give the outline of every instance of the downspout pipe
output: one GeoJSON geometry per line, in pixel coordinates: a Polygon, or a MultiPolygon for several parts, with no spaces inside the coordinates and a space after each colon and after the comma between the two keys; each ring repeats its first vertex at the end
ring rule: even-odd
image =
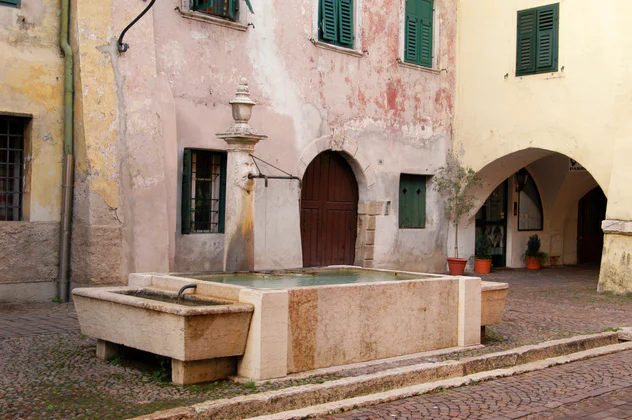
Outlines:
{"type": "Polygon", "coordinates": [[[60,47],[63,52],[65,62],[64,71],[64,162],[62,181],[62,197],[58,275],[58,297],[65,302],[69,301],[69,289],[70,241],[72,214],[72,204],[74,179],[73,138],[74,119],[73,112],[74,81],[73,66],[73,52],[69,40],[70,0],[61,0],[60,47]]]}

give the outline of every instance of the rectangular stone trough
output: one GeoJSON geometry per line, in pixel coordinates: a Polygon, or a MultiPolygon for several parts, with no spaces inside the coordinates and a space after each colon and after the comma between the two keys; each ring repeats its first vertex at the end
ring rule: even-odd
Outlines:
{"type": "Polygon", "coordinates": [[[129,287],[83,288],[73,290],[73,297],[82,333],[99,339],[97,349],[98,357],[107,358],[116,354],[118,344],[172,358],[172,379],[174,383],[182,384],[208,381],[226,377],[236,372],[237,356],[243,356],[254,307],[250,304],[204,296],[186,296],[185,304],[176,303],[175,291],[133,286],[129,287]]]}
{"type": "Polygon", "coordinates": [[[481,283],[481,326],[494,325],[501,323],[508,292],[509,285],[506,283],[483,281],[481,283]]]}

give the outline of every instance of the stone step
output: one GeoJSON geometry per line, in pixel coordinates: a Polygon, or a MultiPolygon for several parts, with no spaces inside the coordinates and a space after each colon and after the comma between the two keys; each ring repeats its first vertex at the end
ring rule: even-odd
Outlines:
{"type": "Polygon", "coordinates": [[[535,370],[574,360],[572,355],[584,358],[625,350],[632,349],[632,342],[620,344],[617,332],[607,332],[551,341],[486,355],[433,363],[423,363],[392,369],[370,374],[333,380],[320,384],[311,384],[233,398],[210,401],[187,407],[163,411],[136,418],[147,420],[224,419],[267,418],[303,418],[311,416],[310,412],[325,413],[356,408],[361,401],[373,401],[368,396],[383,402],[380,398],[396,399],[425,392],[441,387],[466,385],[470,380],[482,380],[519,373],[522,367],[535,370]],[[446,381],[446,385],[438,385],[446,381]]]}

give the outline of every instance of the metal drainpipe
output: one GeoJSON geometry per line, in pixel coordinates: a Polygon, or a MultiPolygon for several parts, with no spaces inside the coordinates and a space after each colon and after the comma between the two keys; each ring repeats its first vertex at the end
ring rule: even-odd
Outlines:
{"type": "Polygon", "coordinates": [[[62,198],[58,279],[58,296],[66,303],[69,299],[69,280],[68,276],[70,257],[70,239],[72,215],[72,205],[74,174],[73,147],[73,94],[74,90],[73,59],[73,52],[69,40],[69,28],[70,0],[61,0],[60,46],[64,54],[65,63],[64,78],[64,165],[62,181],[62,198]]]}

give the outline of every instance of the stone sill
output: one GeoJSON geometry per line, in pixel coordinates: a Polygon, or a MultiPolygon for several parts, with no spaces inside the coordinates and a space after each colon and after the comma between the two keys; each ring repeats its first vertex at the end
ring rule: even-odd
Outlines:
{"type": "Polygon", "coordinates": [[[205,22],[241,31],[247,32],[248,26],[240,23],[234,22],[216,17],[202,13],[191,11],[184,10],[180,10],[180,15],[184,18],[205,22]]]}
{"type": "Polygon", "coordinates": [[[427,67],[415,64],[408,63],[401,60],[402,59],[397,59],[397,62],[400,67],[402,67],[433,74],[440,74],[441,70],[427,67]]]}
{"type": "Polygon", "coordinates": [[[313,39],[312,38],[312,42],[316,47],[325,49],[345,54],[356,57],[365,57],[363,52],[352,49],[338,46],[326,43],[313,39]]]}

